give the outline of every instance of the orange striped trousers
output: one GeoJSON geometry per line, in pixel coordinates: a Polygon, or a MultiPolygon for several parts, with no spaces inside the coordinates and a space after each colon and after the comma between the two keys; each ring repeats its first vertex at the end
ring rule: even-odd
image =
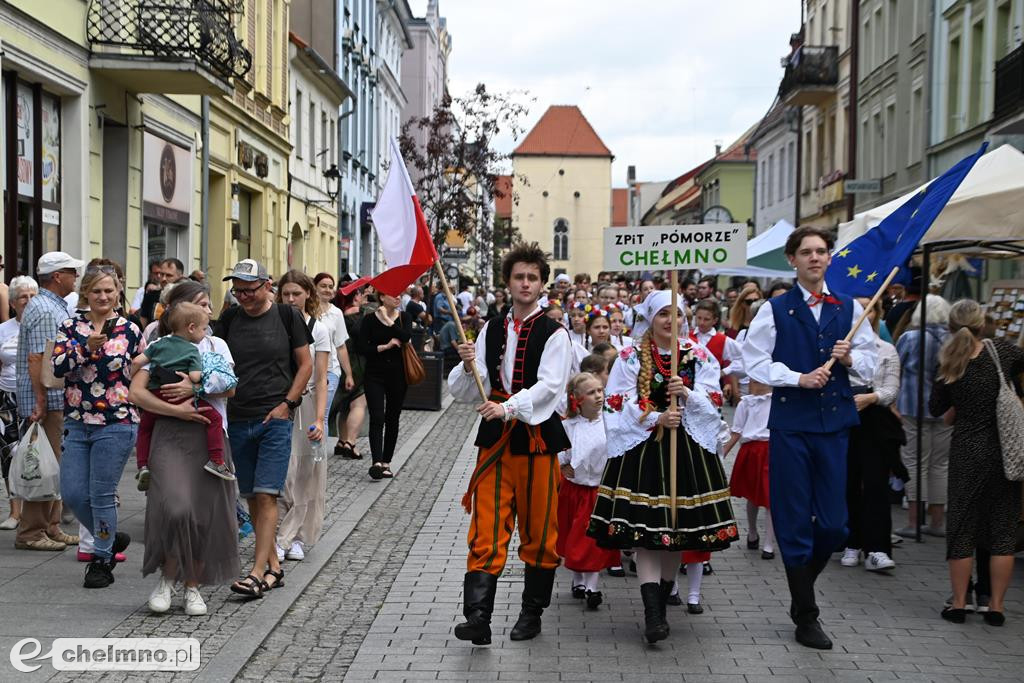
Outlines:
{"type": "Polygon", "coordinates": [[[472,487],[472,515],[468,538],[467,570],[501,575],[507,560],[508,546],[518,517],[520,542],[519,557],[529,566],[541,569],[555,569],[561,561],[556,551],[559,470],[557,458],[553,453],[528,456],[510,454],[506,438],[490,449],[481,449],[472,487]]]}

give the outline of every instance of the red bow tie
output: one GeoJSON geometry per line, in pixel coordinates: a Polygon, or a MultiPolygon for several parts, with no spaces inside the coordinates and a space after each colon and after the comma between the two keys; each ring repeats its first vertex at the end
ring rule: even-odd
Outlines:
{"type": "Polygon", "coordinates": [[[813,307],[821,303],[840,304],[840,300],[833,296],[828,294],[821,294],[810,292],[813,301],[808,302],[809,307],[813,307]]]}
{"type": "Polygon", "coordinates": [[[513,318],[511,320],[514,332],[518,335],[522,326],[522,320],[513,318]]]}

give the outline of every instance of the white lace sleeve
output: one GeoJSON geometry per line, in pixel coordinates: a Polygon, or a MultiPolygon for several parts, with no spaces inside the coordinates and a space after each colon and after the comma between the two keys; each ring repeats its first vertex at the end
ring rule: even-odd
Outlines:
{"type": "Polygon", "coordinates": [[[607,444],[608,458],[617,457],[649,438],[660,414],[659,412],[652,412],[640,423],[640,417],[643,411],[639,408],[636,386],[640,365],[638,355],[633,347],[627,347],[621,351],[610,373],[605,393],[604,420],[607,444]]]}
{"type": "Polygon", "coordinates": [[[691,342],[690,346],[696,356],[696,376],[694,384],[687,397],[683,414],[683,426],[687,433],[703,448],[713,453],[717,452],[724,424],[719,413],[719,407],[723,403],[719,385],[720,367],[716,359],[702,345],[691,342]]]}

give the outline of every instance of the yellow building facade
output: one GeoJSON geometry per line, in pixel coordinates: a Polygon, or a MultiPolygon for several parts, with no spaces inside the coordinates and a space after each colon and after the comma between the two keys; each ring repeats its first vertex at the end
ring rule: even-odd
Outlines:
{"type": "Polygon", "coordinates": [[[603,268],[603,230],[611,224],[612,203],[611,172],[612,155],[576,106],[555,106],[548,109],[513,154],[512,192],[519,200],[512,208],[513,222],[526,242],[537,242],[551,254],[552,275],[562,272],[570,274],[587,273],[594,279],[603,268]]]}

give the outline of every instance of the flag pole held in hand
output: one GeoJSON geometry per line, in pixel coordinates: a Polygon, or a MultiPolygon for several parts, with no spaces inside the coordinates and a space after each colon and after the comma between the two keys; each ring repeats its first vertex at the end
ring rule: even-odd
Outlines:
{"type": "MultiPolygon", "coordinates": [[[[860,316],[853,325],[843,341],[850,342],[860,326],[866,319],[869,313],[874,307],[879,299],[884,293],[899,270],[898,266],[893,268],[869,302],[864,308],[860,316]]],[[[830,370],[836,361],[836,358],[830,358],[823,366],[825,370],[830,370]]]]}
{"type": "MultiPolygon", "coordinates": [[[[449,305],[458,334],[461,343],[468,343],[458,310],[457,304],[451,290],[445,274],[439,259],[434,261],[434,266],[440,280],[441,285],[448,301],[449,305]]],[[[475,360],[471,367],[474,379],[483,402],[487,402],[488,398],[476,365],[475,360]]]]}
{"type": "MultiPolygon", "coordinates": [[[[671,326],[673,338],[673,343],[671,349],[671,377],[678,376],[679,355],[678,322],[678,273],[675,269],[670,274],[671,300],[671,326]]],[[[677,520],[677,474],[678,470],[677,451],[678,432],[676,428],[672,428],[669,433],[670,457],[670,499],[672,528],[675,529],[677,520]]],[[[669,410],[677,413],[677,396],[670,396],[669,410]]]]}

